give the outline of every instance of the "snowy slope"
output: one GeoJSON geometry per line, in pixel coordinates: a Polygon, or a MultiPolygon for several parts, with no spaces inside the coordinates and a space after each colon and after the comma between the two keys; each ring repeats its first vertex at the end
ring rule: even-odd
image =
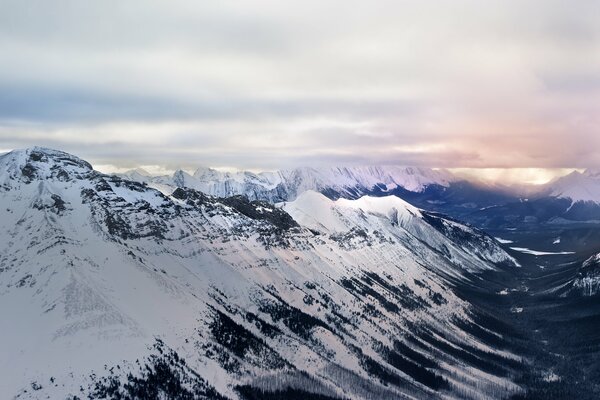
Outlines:
{"type": "MultiPolygon", "coordinates": [[[[461,265],[458,269],[454,268],[443,271],[454,276],[459,275],[465,271],[476,271],[493,268],[493,264],[500,263],[517,266],[517,262],[503,251],[494,239],[472,228],[418,209],[396,196],[378,197],[365,196],[356,200],[340,199],[333,201],[314,191],[307,191],[298,197],[296,201],[284,204],[283,209],[302,225],[318,231],[323,230],[332,235],[363,229],[366,233],[384,237],[391,228],[390,234],[395,236],[402,234],[407,246],[414,252],[424,244],[448,256],[452,265],[461,265]]],[[[438,268],[437,273],[443,272],[438,268]]]]}
{"type": "Polygon", "coordinates": [[[305,191],[313,190],[325,193],[330,197],[343,197],[356,198],[376,190],[384,193],[399,188],[414,192],[420,192],[429,185],[436,184],[445,186],[456,180],[448,171],[423,168],[392,166],[372,166],[362,167],[299,168],[272,172],[254,173],[246,171],[234,173],[222,172],[208,168],[198,169],[192,176],[182,171],[177,171],[171,176],[148,177],[132,172],[121,175],[125,178],[157,185],[155,187],[169,194],[177,187],[185,187],[192,188],[217,197],[226,197],[236,195],[244,195],[252,200],[259,199],[277,202],[278,201],[292,200],[305,191]]]}
{"type": "Polygon", "coordinates": [[[306,396],[317,393],[330,398],[474,398],[491,393],[511,393],[519,390],[506,376],[517,360],[509,352],[491,347],[465,327],[479,324],[475,313],[452,289],[456,282],[471,279],[472,273],[514,261],[491,238],[466,226],[417,209],[394,197],[331,201],[318,193],[308,192],[279,208],[265,202],[250,202],[241,196],[220,200],[192,189],[176,189],[168,196],[146,185],[93,171],[89,164],[69,154],[44,148],[31,148],[0,156],[0,318],[3,322],[0,346],[0,393],[21,398],[101,398],[111,393],[150,393],[154,390],[195,393],[196,398],[239,398],[257,391],[298,390],[306,396]]]}

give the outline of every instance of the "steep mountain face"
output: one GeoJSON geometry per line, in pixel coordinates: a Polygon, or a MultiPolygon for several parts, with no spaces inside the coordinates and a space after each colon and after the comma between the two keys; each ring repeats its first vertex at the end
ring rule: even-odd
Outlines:
{"type": "Polygon", "coordinates": [[[312,168],[301,168],[256,174],[247,171],[236,173],[222,172],[207,168],[199,169],[192,175],[180,170],[176,171],[172,176],[163,176],[155,177],[141,176],[133,171],[122,176],[126,178],[143,182],[169,193],[177,187],[185,187],[192,188],[217,197],[227,197],[241,194],[252,200],[260,199],[273,202],[294,200],[298,195],[308,190],[321,192],[332,198],[356,198],[374,191],[385,193],[401,188],[413,192],[420,192],[430,185],[434,184],[445,186],[457,179],[447,171],[424,168],[389,166],[381,167],[336,167],[316,169],[312,168]]]}
{"type": "Polygon", "coordinates": [[[593,296],[600,293],[600,254],[596,254],[585,261],[577,271],[577,275],[571,280],[571,286],[574,292],[586,296],[593,296]]]}
{"type": "Polygon", "coordinates": [[[17,398],[161,398],[176,394],[180,398],[300,398],[333,399],[476,398],[505,395],[521,391],[511,380],[522,361],[511,351],[509,331],[494,333],[488,325],[499,326],[492,316],[480,312],[454,292],[460,284],[478,285],[478,273],[497,269],[499,264],[517,266],[491,237],[459,223],[416,208],[395,197],[334,201],[310,191],[280,206],[239,197],[219,199],[190,188],[178,188],[167,195],[138,182],[96,172],[86,162],[63,152],[41,148],[33,148],[0,156],[0,318],[3,324],[0,346],[0,392],[17,398]]]}

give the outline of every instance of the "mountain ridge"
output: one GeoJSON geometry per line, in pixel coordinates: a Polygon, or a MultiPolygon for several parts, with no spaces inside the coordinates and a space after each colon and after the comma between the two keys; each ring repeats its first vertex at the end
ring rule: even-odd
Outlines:
{"type": "Polygon", "coordinates": [[[127,172],[119,175],[127,178],[141,180],[151,185],[154,184],[169,188],[187,186],[218,197],[225,197],[242,194],[253,200],[260,199],[274,202],[292,200],[306,190],[329,191],[330,196],[336,193],[338,197],[356,196],[370,192],[374,189],[390,191],[400,187],[413,191],[419,191],[432,184],[446,185],[457,179],[447,171],[424,168],[393,166],[367,166],[363,167],[331,167],[323,168],[303,167],[287,170],[257,173],[243,171],[234,173],[218,171],[210,168],[201,168],[190,174],[178,169],[173,175],[144,177],[127,172]]]}

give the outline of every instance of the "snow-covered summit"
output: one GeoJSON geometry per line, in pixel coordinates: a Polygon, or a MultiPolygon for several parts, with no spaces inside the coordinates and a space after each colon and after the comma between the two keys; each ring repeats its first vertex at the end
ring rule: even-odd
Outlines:
{"type": "Polygon", "coordinates": [[[364,196],[355,200],[344,199],[332,200],[320,193],[312,190],[304,191],[294,202],[285,203],[283,208],[299,222],[316,229],[320,227],[328,231],[342,231],[350,229],[357,224],[350,219],[342,217],[346,215],[360,213],[367,213],[376,216],[388,218],[391,223],[401,225],[413,218],[422,216],[420,210],[401,199],[395,196],[378,197],[364,196]]]}
{"type": "Polygon", "coordinates": [[[336,202],[339,206],[360,209],[372,213],[391,216],[393,222],[401,225],[403,221],[406,221],[411,218],[418,218],[422,216],[420,210],[412,205],[396,196],[375,197],[371,196],[364,196],[356,200],[342,199],[337,200],[336,202]]]}
{"type": "Polygon", "coordinates": [[[600,171],[592,169],[587,169],[582,173],[578,171],[574,171],[567,175],[559,178],[546,185],[544,192],[553,197],[566,198],[570,198],[574,203],[579,201],[600,203],[600,171]]]}
{"type": "Polygon", "coordinates": [[[20,150],[15,150],[0,156],[0,176],[4,176],[4,180],[11,178],[16,178],[20,180],[29,181],[54,177],[61,179],[69,179],[77,177],[81,177],[93,171],[91,165],[87,162],[77,157],[62,151],[37,146],[20,150]]]}

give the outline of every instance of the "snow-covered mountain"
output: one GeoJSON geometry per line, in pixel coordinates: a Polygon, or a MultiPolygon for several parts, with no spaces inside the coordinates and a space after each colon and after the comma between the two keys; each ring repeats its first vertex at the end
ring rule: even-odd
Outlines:
{"type": "Polygon", "coordinates": [[[497,269],[499,264],[516,266],[516,262],[490,237],[470,227],[414,207],[395,197],[332,201],[316,191],[301,192],[294,201],[276,205],[239,196],[218,199],[191,188],[177,188],[168,195],[141,183],[99,173],[83,160],[59,151],[36,147],[0,156],[0,319],[3,323],[0,344],[0,394],[21,399],[66,398],[159,398],[175,393],[181,398],[306,398],[335,399],[478,398],[521,391],[510,379],[521,360],[505,346],[506,333],[494,333],[485,325],[494,320],[454,293],[458,284],[478,285],[477,273],[497,269]]]}
{"type": "Polygon", "coordinates": [[[592,169],[587,169],[583,172],[574,171],[565,176],[556,179],[548,184],[543,188],[542,193],[546,194],[553,197],[568,198],[575,202],[589,202],[600,203],[600,171],[592,169]]]}
{"type": "Polygon", "coordinates": [[[390,166],[372,166],[370,167],[359,167],[299,168],[272,172],[254,173],[246,171],[234,173],[223,172],[208,168],[200,168],[192,175],[180,170],[171,175],[154,177],[141,175],[133,171],[120,175],[125,178],[146,183],[168,194],[178,187],[192,188],[217,197],[227,197],[237,195],[245,195],[251,200],[261,199],[274,202],[293,200],[307,189],[321,192],[333,198],[341,197],[356,198],[375,191],[385,193],[400,188],[413,192],[419,192],[433,184],[445,186],[457,179],[448,171],[425,168],[390,166]]]}

